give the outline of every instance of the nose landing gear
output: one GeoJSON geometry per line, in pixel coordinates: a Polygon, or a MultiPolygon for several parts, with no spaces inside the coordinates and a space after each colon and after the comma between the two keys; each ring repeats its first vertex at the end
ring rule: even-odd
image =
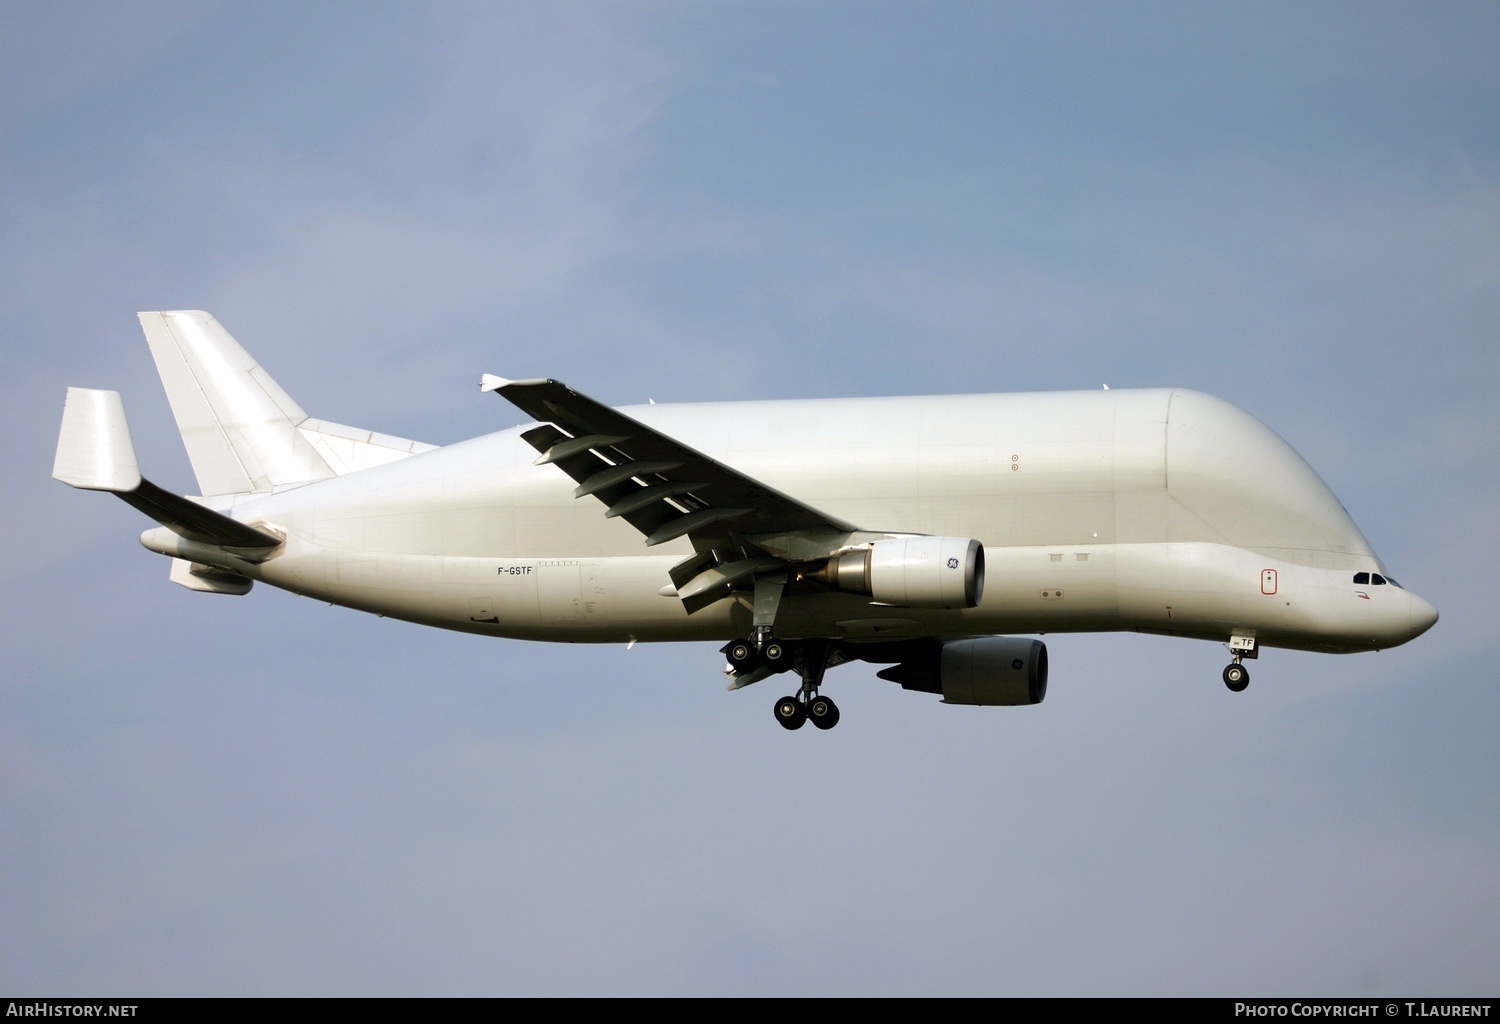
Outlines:
{"type": "Polygon", "coordinates": [[[1225,685],[1233,692],[1241,692],[1249,686],[1249,674],[1246,668],[1237,660],[1225,668],[1222,675],[1225,685]]]}
{"type": "Polygon", "coordinates": [[[1225,668],[1222,674],[1223,681],[1228,689],[1233,692],[1241,692],[1249,686],[1249,673],[1247,668],[1241,664],[1243,658],[1254,659],[1258,657],[1258,646],[1255,637],[1251,636],[1236,635],[1231,637],[1227,646],[1233,658],[1232,663],[1225,668]]]}

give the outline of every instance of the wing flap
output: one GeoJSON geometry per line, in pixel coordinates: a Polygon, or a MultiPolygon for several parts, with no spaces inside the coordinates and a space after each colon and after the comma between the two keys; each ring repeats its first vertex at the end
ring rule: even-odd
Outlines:
{"type": "Polygon", "coordinates": [[[708,594],[717,588],[727,588],[752,578],[758,573],[783,568],[786,564],[778,559],[764,557],[738,560],[727,564],[712,566],[700,572],[685,585],[678,588],[678,597],[686,602],[708,594]]]}
{"type": "Polygon", "coordinates": [[[689,535],[696,545],[725,538],[725,524],[733,521],[736,532],[785,533],[813,529],[853,532],[855,527],[764,484],[619,411],[606,406],[554,380],[511,381],[487,375],[481,387],[495,391],[529,415],[559,432],[542,434],[537,427],[522,436],[541,453],[538,464],[558,464],[579,483],[575,496],[596,496],[647,536],[648,547],[689,535]]]}
{"type": "Polygon", "coordinates": [[[609,408],[553,379],[514,381],[487,375],[481,381],[482,390],[494,390],[540,423],[520,435],[539,453],[536,465],[556,465],[578,484],[574,497],[593,497],[605,505],[605,518],[622,518],[642,534],[647,548],[688,537],[697,552],[671,568],[671,582],[689,615],[766,576],[779,573],[783,585],[789,562],[760,546],[764,538],[802,537],[808,550],[830,549],[857,528],[768,486],[619,411],[609,408]]]}

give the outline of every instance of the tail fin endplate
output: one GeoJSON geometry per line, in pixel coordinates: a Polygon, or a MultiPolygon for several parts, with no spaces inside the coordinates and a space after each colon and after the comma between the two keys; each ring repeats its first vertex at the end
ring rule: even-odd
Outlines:
{"type": "Polygon", "coordinates": [[[69,387],[67,393],[52,476],[74,487],[119,493],[134,491],[142,481],[119,392],[69,387]]]}

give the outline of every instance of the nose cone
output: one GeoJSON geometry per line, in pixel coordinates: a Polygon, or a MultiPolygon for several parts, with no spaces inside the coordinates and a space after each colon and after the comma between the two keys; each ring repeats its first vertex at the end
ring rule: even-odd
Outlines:
{"type": "Polygon", "coordinates": [[[1408,591],[1410,632],[1407,639],[1413,639],[1429,630],[1438,620],[1439,614],[1436,608],[1424,599],[1408,591]]]}

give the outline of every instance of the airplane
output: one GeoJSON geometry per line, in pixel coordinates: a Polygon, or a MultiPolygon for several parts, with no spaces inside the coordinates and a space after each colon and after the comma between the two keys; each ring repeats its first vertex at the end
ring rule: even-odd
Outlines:
{"type": "Polygon", "coordinates": [[[184,498],[141,477],[119,392],[68,388],[53,475],[73,487],[113,493],[160,524],[139,537],[146,549],[171,557],[170,580],[197,592],[243,596],[257,582],[382,616],[494,637],[593,643],[721,641],[731,691],[788,672],[801,684],[773,707],[781,726],[833,728],[841,711],[822,691],[826,669],[855,660],[884,666],[876,676],[957,705],[1027,706],[1045,699],[1049,669],[1045,633],[1128,631],[1224,642],[1232,659],[1221,675],[1230,691],[1243,691],[1261,647],[1347,653],[1397,647],[1435,624],[1438,610],[1393,579],[1330,489],[1292,447],[1255,418],[1217,397],[1180,388],[646,405],[613,409],[555,380],[482,376],[479,389],[507,400],[535,422],[442,447],[311,418],[210,314],[199,311],[138,314],[202,493],[184,498]]]}

